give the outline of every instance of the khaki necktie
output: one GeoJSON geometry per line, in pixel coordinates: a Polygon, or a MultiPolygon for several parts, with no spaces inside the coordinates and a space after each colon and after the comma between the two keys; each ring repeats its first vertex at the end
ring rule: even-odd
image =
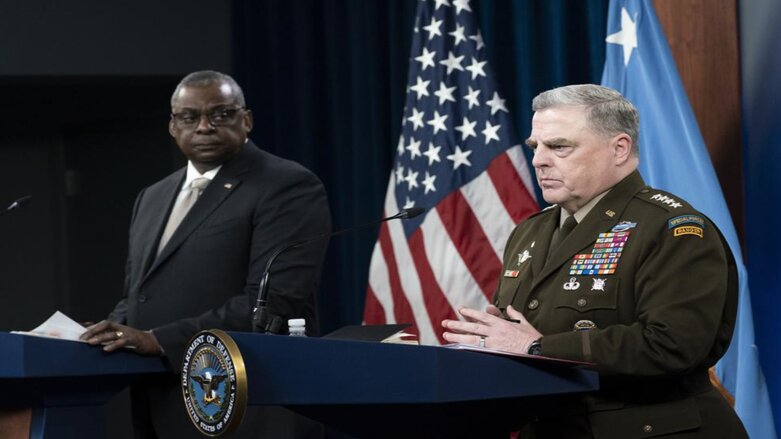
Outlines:
{"type": "Polygon", "coordinates": [[[551,242],[548,253],[548,260],[551,254],[556,250],[577,225],[578,223],[574,216],[569,216],[563,223],[560,228],[556,229],[552,235],[551,242]]]}
{"type": "Polygon", "coordinates": [[[190,185],[188,193],[175,205],[169,217],[167,224],[161,237],[158,249],[158,255],[168,242],[188,212],[195,203],[205,188],[210,182],[208,178],[200,177],[193,180],[190,185]]]}

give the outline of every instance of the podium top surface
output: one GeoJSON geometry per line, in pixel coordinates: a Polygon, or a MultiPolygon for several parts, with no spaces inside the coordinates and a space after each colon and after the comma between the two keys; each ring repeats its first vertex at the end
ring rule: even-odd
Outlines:
{"type": "Polygon", "coordinates": [[[171,372],[164,359],[159,357],[145,357],[137,355],[129,350],[121,352],[106,353],[99,347],[89,345],[85,343],[0,332],[0,379],[52,378],[67,377],[132,375],[171,372]]]}
{"type": "Polygon", "coordinates": [[[408,345],[229,332],[242,354],[247,372],[250,405],[278,404],[284,405],[340,404],[418,404],[473,401],[503,398],[522,398],[567,393],[590,392],[598,389],[598,374],[594,370],[530,358],[502,356],[430,346],[408,345]]]}

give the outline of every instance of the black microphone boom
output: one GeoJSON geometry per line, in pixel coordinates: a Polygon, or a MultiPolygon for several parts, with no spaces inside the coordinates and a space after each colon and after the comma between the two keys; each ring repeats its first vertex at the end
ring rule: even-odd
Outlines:
{"type": "Polygon", "coordinates": [[[411,208],[402,210],[398,214],[393,217],[388,218],[382,221],[393,219],[397,217],[403,219],[410,219],[415,217],[419,215],[425,211],[425,209],[417,207],[413,207],[411,208]]]}
{"type": "Polygon", "coordinates": [[[404,209],[392,216],[375,221],[328,233],[321,234],[308,239],[296,242],[279,247],[272,253],[267,262],[259,284],[259,290],[255,306],[253,310],[253,315],[252,324],[253,332],[262,333],[281,333],[284,327],[282,319],[278,316],[273,316],[268,312],[267,303],[270,269],[277,257],[282,253],[293,248],[360,229],[376,225],[386,221],[397,219],[411,219],[423,213],[425,209],[412,207],[414,208],[404,209]]]}
{"type": "Polygon", "coordinates": [[[0,216],[4,215],[11,211],[19,209],[25,206],[31,201],[32,197],[31,195],[26,195],[16,200],[4,209],[0,211],[0,216]]]}

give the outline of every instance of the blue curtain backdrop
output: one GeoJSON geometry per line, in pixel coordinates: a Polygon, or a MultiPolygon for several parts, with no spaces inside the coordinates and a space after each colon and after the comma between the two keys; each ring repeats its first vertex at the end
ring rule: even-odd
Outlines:
{"type": "MultiPolygon", "coordinates": [[[[329,194],[335,228],[341,228],[379,218],[401,122],[416,0],[367,1],[363,0],[235,0],[234,5],[235,50],[235,77],[242,85],[256,119],[252,138],[266,150],[303,163],[322,179],[329,194]]],[[[568,2],[564,0],[535,1],[483,0],[471,3],[479,19],[490,60],[496,71],[501,94],[506,100],[521,139],[529,135],[531,115],[530,100],[540,91],[564,84],[599,82],[604,61],[607,0],[568,2]]],[[[328,253],[319,302],[322,332],[361,322],[371,251],[377,235],[376,228],[334,238],[328,253]]]]}
{"type": "Polygon", "coordinates": [[[753,303],[756,340],[774,411],[776,427],[781,426],[781,374],[778,367],[781,362],[781,345],[778,340],[781,332],[781,319],[777,318],[781,306],[781,284],[778,279],[778,262],[781,258],[781,232],[775,220],[781,216],[781,128],[778,105],[781,100],[781,29],[778,24],[781,19],[781,3],[770,0],[740,2],[740,21],[742,95],[744,140],[744,162],[746,219],[745,217],[746,260],[753,303]]]}

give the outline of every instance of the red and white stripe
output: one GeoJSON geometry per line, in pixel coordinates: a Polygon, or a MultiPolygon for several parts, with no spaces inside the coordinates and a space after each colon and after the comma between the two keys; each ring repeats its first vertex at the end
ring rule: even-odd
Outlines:
{"type": "MultiPolygon", "coordinates": [[[[364,317],[366,324],[401,323],[412,323],[411,332],[418,333],[421,344],[439,344],[443,342],[440,322],[447,318],[457,318],[456,311],[462,306],[484,309],[489,303],[501,271],[504,246],[507,238],[516,224],[538,210],[531,183],[531,177],[520,145],[516,145],[494,159],[485,171],[476,178],[444,198],[435,208],[428,210],[420,228],[407,240],[401,222],[389,222],[382,225],[372,256],[364,317]]],[[[395,174],[391,173],[383,212],[387,216],[397,213],[399,204],[395,198],[395,174]]]]}

